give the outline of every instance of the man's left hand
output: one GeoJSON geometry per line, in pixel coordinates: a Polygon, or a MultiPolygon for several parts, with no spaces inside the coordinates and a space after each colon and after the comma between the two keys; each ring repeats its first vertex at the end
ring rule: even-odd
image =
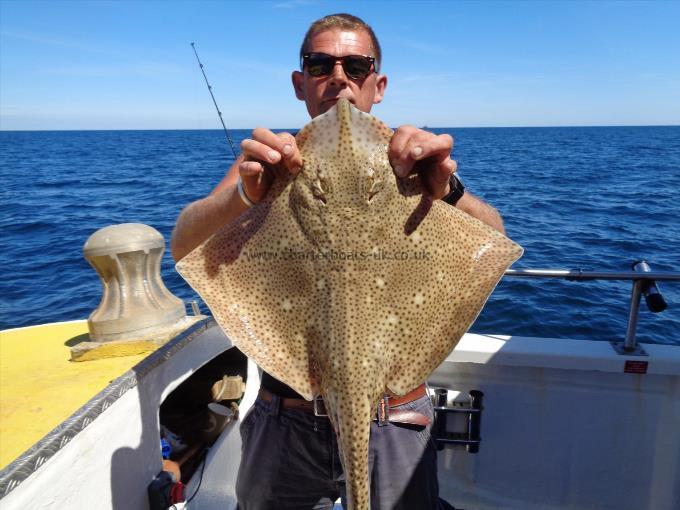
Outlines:
{"type": "Polygon", "coordinates": [[[413,173],[418,173],[434,199],[440,199],[449,193],[449,177],[457,170],[457,164],[450,156],[453,145],[453,138],[447,134],[437,135],[409,125],[398,127],[393,136],[388,151],[388,156],[397,177],[405,177],[413,173]]]}

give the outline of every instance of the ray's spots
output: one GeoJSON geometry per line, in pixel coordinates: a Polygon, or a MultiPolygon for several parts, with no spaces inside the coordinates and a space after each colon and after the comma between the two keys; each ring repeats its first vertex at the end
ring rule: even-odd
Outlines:
{"type": "Polygon", "coordinates": [[[305,163],[300,175],[278,175],[264,199],[176,264],[179,272],[206,301],[219,325],[236,346],[269,373],[309,399],[320,394],[324,396],[345,467],[352,508],[369,508],[368,475],[368,444],[371,419],[380,396],[386,392],[405,394],[420,385],[453,348],[470,325],[507,267],[521,255],[521,248],[497,232],[455,208],[436,200],[425,213],[420,208],[423,190],[418,176],[397,181],[386,157],[392,131],[379,120],[341,100],[332,109],[308,123],[295,138],[305,163]],[[427,262],[360,254],[413,253],[415,246],[429,255],[427,262]],[[420,214],[417,230],[404,233],[414,212],[420,214]],[[373,206],[365,197],[379,189],[379,206],[373,206]],[[368,178],[380,179],[380,185],[372,190],[368,178]]]}

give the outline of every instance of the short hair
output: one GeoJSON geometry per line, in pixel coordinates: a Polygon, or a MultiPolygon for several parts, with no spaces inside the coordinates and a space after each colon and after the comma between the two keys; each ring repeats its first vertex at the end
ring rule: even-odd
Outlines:
{"type": "Polygon", "coordinates": [[[350,14],[344,13],[338,13],[326,16],[313,22],[306,33],[300,51],[300,61],[302,64],[303,55],[308,52],[312,37],[321,32],[328,30],[336,30],[363,31],[367,32],[370,38],[375,60],[375,71],[379,72],[381,61],[381,50],[379,42],[372,28],[360,18],[350,14]]]}

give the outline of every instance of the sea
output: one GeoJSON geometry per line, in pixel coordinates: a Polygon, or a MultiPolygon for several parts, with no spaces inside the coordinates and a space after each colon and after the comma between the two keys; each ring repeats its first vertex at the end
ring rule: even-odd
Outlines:
{"type": "MultiPolygon", "coordinates": [[[[187,303],[195,299],[205,314],[209,309],[175,271],[168,248],[174,222],[184,206],[208,194],[234,161],[222,130],[169,130],[165,131],[80,131],[0,132],[0,269],[0,329],[87,318],[100,302],[103,287],[97,274],[82,255],[83,243],[98,229],[113,224],[135,222],[151,225],[164,235],[168,247],[162,261],[162,274],[167,288],[187,303]]],[[[507,235],[524,247],[524,256],[512,266],[517,269],[573,269],[626,272],[638,260],[646,260],[654,270],[680,271],[680,126],[660,127],[447,128],[431,131],[453,134],[460,175],[468,190],[496,207],[504,218],[507,235]]],[[[477,333],[617,341],[624,340],[630,305],[631,282],[585,281],[504,277],[470,330],[477,333]]],[[[642,300],[637,336],[640,342],[680,345],[680,283],[658,283],[669,308],[660,314],[650,312],[642,300]]],[[[250,130],[233,130],[231,134],[236,144],[250,135],[250,130]]]]}

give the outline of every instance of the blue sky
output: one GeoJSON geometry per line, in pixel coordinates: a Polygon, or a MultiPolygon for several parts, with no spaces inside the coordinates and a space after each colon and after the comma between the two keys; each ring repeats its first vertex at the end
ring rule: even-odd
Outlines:
{"type": "Polygon", "coordinates": [[[237,2],[123,1],[0,1],[0,129],[140,129],[221,128],[189,44],[195,41],[228,126],[235,128],[296,128],[309,120],[303,104],[295,99],[290,82],[290,71],[297,66],[300,41],[310,22],[332,12],[352,12],[373,26],[384,48],[383,70],[389,77],[386,99],[372,111],[392,126],[403,124],[456,127],[475,126],[628,125],[680,124],[680,1],[503,2],[385,1],[350,2],[295,0],[237,2]]]}

